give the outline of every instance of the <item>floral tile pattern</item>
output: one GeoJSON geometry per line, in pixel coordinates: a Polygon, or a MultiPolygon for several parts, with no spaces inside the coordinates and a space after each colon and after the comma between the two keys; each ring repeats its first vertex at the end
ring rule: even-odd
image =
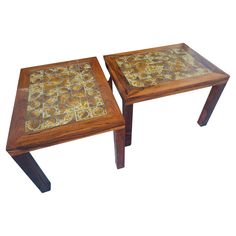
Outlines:
{"type": "Polygon", "coordinates": [[[25,123],[25,132],[29,133],[41,131],[50,128],[93,118],[105,115],[106,111],[105,105],[99,89],[96,83],[93,73],[91,65],[87,63],[78,64],[67,66],[60,66],[43,70],[32,71],[29,75],[30,79],[27,111],[25,123]]]}
{"type": "Polygon", "coordinates": [[[160,51],[136,54],[133,54],[125,56],[120,56],[115,59],[122,72],[131,86],[138,87],[146,87],[156,85],[166,81],[174,80],[178,80],[191,77],[200,76],[210,73],[211,71],[199,62],[183,48],[174,48],[170,49],[167,49],[160,51]]]}

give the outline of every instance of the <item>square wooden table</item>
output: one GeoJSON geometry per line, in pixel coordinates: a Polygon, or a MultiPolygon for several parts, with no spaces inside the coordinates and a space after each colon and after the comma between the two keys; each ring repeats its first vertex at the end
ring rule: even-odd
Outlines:
{"type": "Polygon", "coordinates": [[[21,70],[16,96],[6,150],[41,191],[45,192],[50,190],[50,182],[40,168],[31,155],[30,151],[49,146],[109,131],[114,131],[115,154],[117,168],[124,167],[125,126],[123,117],[113,96],[112,92],[96,57],[90,58],[33,67],[27,68],[21,70]]]}
{"type": "Polygon", "coordinates": [[[208,86],[212,86],[212,88],[199,118],[198,123],[201,126],[206,125],[223,90],[230,76],[224,72],[186,45],[185,43],[173,45],[148,49],[109,55],[104,56],[107,68],[111,76],[109,82],[111,87],[113,80],[123,100],[123,114],[125,119],[126,129],[126,146],[131,144],[133,104],[139,102],[151,99],[179,93],[192,90],[203,88],[208,86]]]}

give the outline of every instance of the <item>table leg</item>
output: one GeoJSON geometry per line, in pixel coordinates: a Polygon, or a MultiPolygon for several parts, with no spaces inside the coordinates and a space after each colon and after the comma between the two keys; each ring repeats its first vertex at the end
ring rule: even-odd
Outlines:
{"type": "Polygon", "coordinates": [[[45,192],[49,191],[51,188],[51,184],[39,166],[30,153],[27,153],[12,157],[21,168],[32,181],[39,189],[42,193],[45,192]]]}
{"type": "Polygon", "coordinates": [[[205,126],[210,118],[213,111],[223,91],[226,84],[227,83],[213,86],[212,87],[206,102],[204,106],[202,111],[198,120],[198,124],[201,126],[205,126]]]}
{"type": "Polygon", "coordinates": [[[114,137],[115,153],[116,163],[117,169],[123,168],[125,165],[125,129],[120,129],[122,130],[118,130],[114,131],[114,137]]]}
{"type": "Polygon", "coordinates": [[[125,121],[125,146],[127,146],[131,145],[132,135],[132,125],[133,109],[133,104],[129,105],[125,105],[124,100],[123,103],[123,114],[125,121]]]}
{"type": "Polygon", "coordinates": [[[112,91],[112,77],[110,77],[108,81],[108,83],[112,91]]]}

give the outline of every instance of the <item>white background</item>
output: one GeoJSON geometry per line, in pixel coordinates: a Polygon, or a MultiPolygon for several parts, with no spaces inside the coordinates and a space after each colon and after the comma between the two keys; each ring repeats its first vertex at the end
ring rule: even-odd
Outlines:
{"type": "MultiPolygon", "coordinates": [[[[234,1],[189,1],[185,0],[177,1],[137,1],[88,1],[28,1],[24,0],[18,1],[9,0],[0,2],[0,58],[1,78],[0,105],[1,109],[0,134],[0,236],[75,235],[90,236],[94,235],[111,236],[126,235],[201,236],[236,235],[236,145],[235,140],[236,122],[235,101],[236,97],[235,40],[235,12],[234,1]],[[107,77],[108,75],[102,56],[113,53],[159,46],[184,42],[232,76],[208,124],[200,129],[196,122],[209,92],[209,88],[135,104],[134,109],[133,136],[133,145],[126,148],[126,168],[117,171],[114,162],[113,137],[111,132],[31,152],[52,183],[52,191],[42,194],[38,190],[5,151],[5,147],[20,68],[94,56],[98,57],[107,77]]],[[[115,96],[120,106],[120,97],[115,90],[115,96]]]]}

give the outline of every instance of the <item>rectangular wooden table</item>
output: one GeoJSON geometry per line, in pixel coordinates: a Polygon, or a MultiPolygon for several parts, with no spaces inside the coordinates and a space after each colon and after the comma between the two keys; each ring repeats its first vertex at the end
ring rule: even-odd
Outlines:
{"type": "Polygon", "coordinates": [[[65,142],[108,131],[114,131],[114,135],[116,162],[117,168],[124,168],[124,141],[125,129],[124,120],[97,59],[96,57],[77,60],[52,64],[27,68],[21,70],[8,139],[6,150],[29,177],[42,192],[49,191],[51,186],[49,181],[31,155],[30,151],[49,146],[65,142]]]}
{"type": "Polygon", "coordinates": [[[133,104],[138,102],[197,89],[212,86],[212,88],[197,123],[201,126],[206,125],[225,86],[230,76],[224,72],[196,52],[185,44],[181,44],[171,45],[167,46],[109,55],[104,56],[107,68],[111,76],[109,81],[111,86],[113,80],[123,100],[123,113],[126,125],[126,146],[131,144],[132,126],[133,104]]]}

